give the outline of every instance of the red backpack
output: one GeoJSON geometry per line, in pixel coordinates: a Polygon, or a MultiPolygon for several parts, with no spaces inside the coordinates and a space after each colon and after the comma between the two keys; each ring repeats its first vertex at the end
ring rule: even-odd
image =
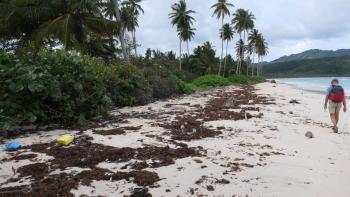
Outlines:
{"type": "Polygon", "coordinates": [[[339,102],[337,103],[343,102],[345,98],[344,89],[340,86],[333,86],[328,96],[329,99],[334,102],[339,102]]]}

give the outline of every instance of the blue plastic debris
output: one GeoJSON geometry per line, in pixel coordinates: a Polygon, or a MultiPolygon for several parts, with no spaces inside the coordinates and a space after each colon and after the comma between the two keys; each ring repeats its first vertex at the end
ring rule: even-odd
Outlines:
{"type": "Polygon", "coordinates": [[[21,143],[18,141],[13,141],[5,145],[5,151],[13,151],[17,150],[21,148],[21,143]]]}

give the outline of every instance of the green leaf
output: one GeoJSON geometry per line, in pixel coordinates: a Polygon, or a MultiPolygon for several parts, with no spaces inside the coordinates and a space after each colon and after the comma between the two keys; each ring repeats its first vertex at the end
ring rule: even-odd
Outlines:
{"type": "Polygon", "coordinates": [[[83,90],[83,87],[81,83],[75,83],[74,85],[74,89],[77,91],[79,91],[83,90]]]}

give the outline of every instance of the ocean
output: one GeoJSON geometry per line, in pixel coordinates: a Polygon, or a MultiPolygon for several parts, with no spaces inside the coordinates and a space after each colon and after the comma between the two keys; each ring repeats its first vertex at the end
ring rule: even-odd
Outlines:
{"type": "Polygon", "coordinates": [[[315,91],[320,92],[326,92],[327,87],[329,87],[332,79],[336,78],[339,79],[340,83],[343,87],[347,96],[350,96],[350,77],[314,77],[312,78],[288,78],[276,79],[277,82],[293,85],[305,90],[315,91]]]}

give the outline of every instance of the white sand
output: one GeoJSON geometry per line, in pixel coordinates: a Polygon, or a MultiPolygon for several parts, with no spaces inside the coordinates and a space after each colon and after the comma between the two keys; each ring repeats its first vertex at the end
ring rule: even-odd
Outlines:
{"type": "MultiPolygon", "coordinates": [[[[145,170],[157,172],[161,180],[157,183],[155,188],[150,188],[150,193],[154,196],[191,196],[191,192],[196,195],[213,196],[285,196],[326,197],[330,196],[345,197],[350,196],[350,145],[349,125],[350,113],[342,114],[339,134],[332,133],[328,113],[323,110],[324,95],[303,91],[294,87],[282,84],[265,83],[257,85],[259,95],[269,95],[276,99],[276,105],[260,105],[264,117],[237,121],[228,120],[205,122],[205,126],[223,126],[227,129],[219,136],[185,143],[192,147],[202,146],[208,152],[205,157],[178,159],[174,165],[145,170]],[[243,166],[241,171],[233,172],[228,166],[233,167],[232,163],[251,164],[253,168],[243,166]],[[309,139],[304,136],[307,131],[311,131],[315,135],[315,139],[309,139]],[[229,180],[230,184],[219,184],[215,182],[219,179],[229,180]],[[297,99],[302,104],[289,104],[290,99],[297,99]],[[213,186],[214,191],[208,191],[207,186],[213,186]],[[273,155],[274,151],[285,155],[273,155]]],[[[140,131],[128,131],[125,135],[115,136],[100,136],[89,131],[85,132],[95,138],[93,142],[118,147],[131,147],[135,148],[147,145],[166,146],[166,141],[161,142],[145,135],[159,135],[167,130],[160,127],[154,126],[159,120],[149,120],[133,118],[126,124],[113,126],[136,126],[143,125],[140,131]]],[[[176,105],[169,108],[164,107],[167,103],[176,104],[187,103],[204,105],[211,97],[202,93],[187,97],[157,102],[146,106],[129,108],[114,111],[115,114],[123,113],[151,111],[150,113],[169,111],[191,111],[191,106],[176,105]]],[[[77,196],[83,194],[91,196],[103,195],[108,196],[129,195],[136,185],[123,180],[118,182],[100,181],[94,181],[91,187],[82,186],[72,192],[77,196]]],[[[12,173],[11,169],[12,165],[16,168],[33,162],[24,160],[17,163],[5,163],[0,166],[0,183],[6,181],[12,173]]],[[[49,132],[48,137],[44,139],[34,136],[19,139],[27,144],[50,140],[57,133],[49,132]]],[[[107,168],[113,171],[124,171],[120,169],[125,163],[119,164],[104,162],[97,166],[107,168]]],[[[0,156],[5,158],[9,157],[8,153],[1,152],[0,156]]],[[[171,120],[173,115],[165,115],[164,120],[171,120]]],[[[46,158],[43,156],[39,156],[40,161],[46,158]]],[[[231,87],[226,90],[235,88],[231,87]]]]}

